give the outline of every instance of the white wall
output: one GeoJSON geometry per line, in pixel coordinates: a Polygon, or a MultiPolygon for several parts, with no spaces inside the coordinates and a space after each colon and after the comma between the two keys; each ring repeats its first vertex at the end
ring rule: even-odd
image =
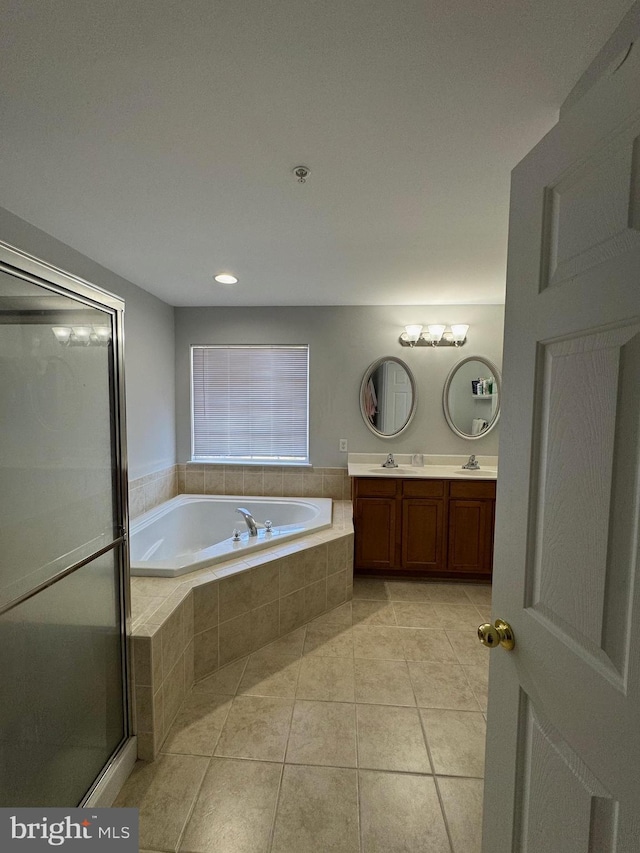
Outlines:
{"type": "Polygon", "coordinates": [[[187,462],[190,457],[190,386],[189,345],[234,343],[249,344],[310,344],[310,448],[312,465],[323,467],[346,466],[346,454],[338,451],[338,439],[347,438],[351,452],[409,452],[498,454],[499,425],[486,437],[471,442],[456,436],[448,427],[442,411],[442,388],[451,367],[462,358],[472,355],[484,356],[501,367],[504,309],[502,305],[458,305],[454,306],[314,307],[176,308],[176,411],[178,462],[187,462]],[[359,405],[359,387],[367,366],[380,357],[390,355],[403,359],[414,374],[418,389],[418,407],[416,417],[404,434],[397,438],[381,439],[369,431],[362,420],[359,405]],[[468,341],[464,348],[404,348],[397,342],[402,327],[411,322],[470,323],[468,341]]]}
{"type": "Polygon", "coordinates": [[[127,428],[129,471],[130,479],[167,467],[175,463],[174,309],[157,298],[0,207],[0,239],[41,259],[125,299],[125,373],[127,404],[127,428]]]}

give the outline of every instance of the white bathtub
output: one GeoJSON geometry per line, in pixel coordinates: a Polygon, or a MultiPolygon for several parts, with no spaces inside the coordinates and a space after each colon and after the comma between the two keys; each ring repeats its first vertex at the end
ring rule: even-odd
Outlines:
{"type": "Polygon", "coordinates": [[[277,498],[234,496],[180,495],[137,517],[130,525],[130,558],[132,575],[174,577],[268,547],[331,526],[332,499],[314,498],[277,498]],[[247,508],[258,524],[258,537],[250,537],[243,516],[235,511],[239,507],[247,508]],[[240,541],[235,543],[232,539],[234,528],[240,530],[240,541]],[[267,519],[274,525],[269,533],[263,528],[267,519]]]}

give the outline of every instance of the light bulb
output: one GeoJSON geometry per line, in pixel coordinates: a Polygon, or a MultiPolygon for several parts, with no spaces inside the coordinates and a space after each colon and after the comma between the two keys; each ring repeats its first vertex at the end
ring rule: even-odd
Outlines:
{"type": "Polygon", "coordinates": [[[459,343],[465,342],[464,341],[470,325],[462,324],[452,324],[451,328],[453,335],[454,342],[459,343]]]}
{"type": "Polygon", "coordinates": [[[446,327],[440,324],[433,324],[428,326],[428,330],[431,342],[434,345],[438,343],[441,340],[446,327]]]}
{"type": "Polygon", "coordinates": [[[69,343],[72,331],[70,327],[65,327],[55,326],[57,327],[52,327],[52,331],[58,342],[65,345],[69,343]]]}
{"type": "Polygon", "coordinates": [[[422,325],[415,324],[411,325],[408,325],[404,327],[405,334],[407,339],[412,345],[416,343],[420,337],[423,327],[422,325]]]}
{"type": "Polygon", "coordinates": [[[72,329],[73,336],[77,342],[89,345],[92,330],[91,327],[83,326],[77,326],[72,329]]]}
{"type": "Polygon", "coordinates": [[[98,341],[101,342],[108,342],[111,338],[111,330],[109,326],[94,326],[94,331],[98,341]]]}

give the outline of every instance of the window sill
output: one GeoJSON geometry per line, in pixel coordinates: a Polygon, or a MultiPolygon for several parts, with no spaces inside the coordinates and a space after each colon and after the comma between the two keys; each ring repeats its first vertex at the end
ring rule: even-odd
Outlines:
{"type": "Polygon", "coordinates": [[[273,468],[300,468],[309,469],[313,467],[312,463],[308,462],[262,461],[234,460],[220,461],[192,459],[184,463],[188,466],[221,467],[250,467],[273,468]]]}

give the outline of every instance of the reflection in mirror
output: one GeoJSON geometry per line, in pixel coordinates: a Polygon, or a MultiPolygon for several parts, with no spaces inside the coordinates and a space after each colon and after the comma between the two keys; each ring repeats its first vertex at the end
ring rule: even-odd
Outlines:
{"type": "Polygon", "coordinates": [[[500,411],[500,376],[497,367],[491,362],[479,356],[473,356],[464,359],[454,365],[445,382],[443,394],[443,406],[445,417],[450,427],[457,435],[469,439],[478,439],[487,434],[496,425],[500,411]]]}
{"type": "Polygon", "coordinates": [[[413,376],[406,364],[396,357],[382,357],[368,367],[363,378],[360,391],[360,408],[365,423],[378,437],[390,437],[398,435],[408,426],[414,415],[416,406],[416,389],[413,376]]]}

